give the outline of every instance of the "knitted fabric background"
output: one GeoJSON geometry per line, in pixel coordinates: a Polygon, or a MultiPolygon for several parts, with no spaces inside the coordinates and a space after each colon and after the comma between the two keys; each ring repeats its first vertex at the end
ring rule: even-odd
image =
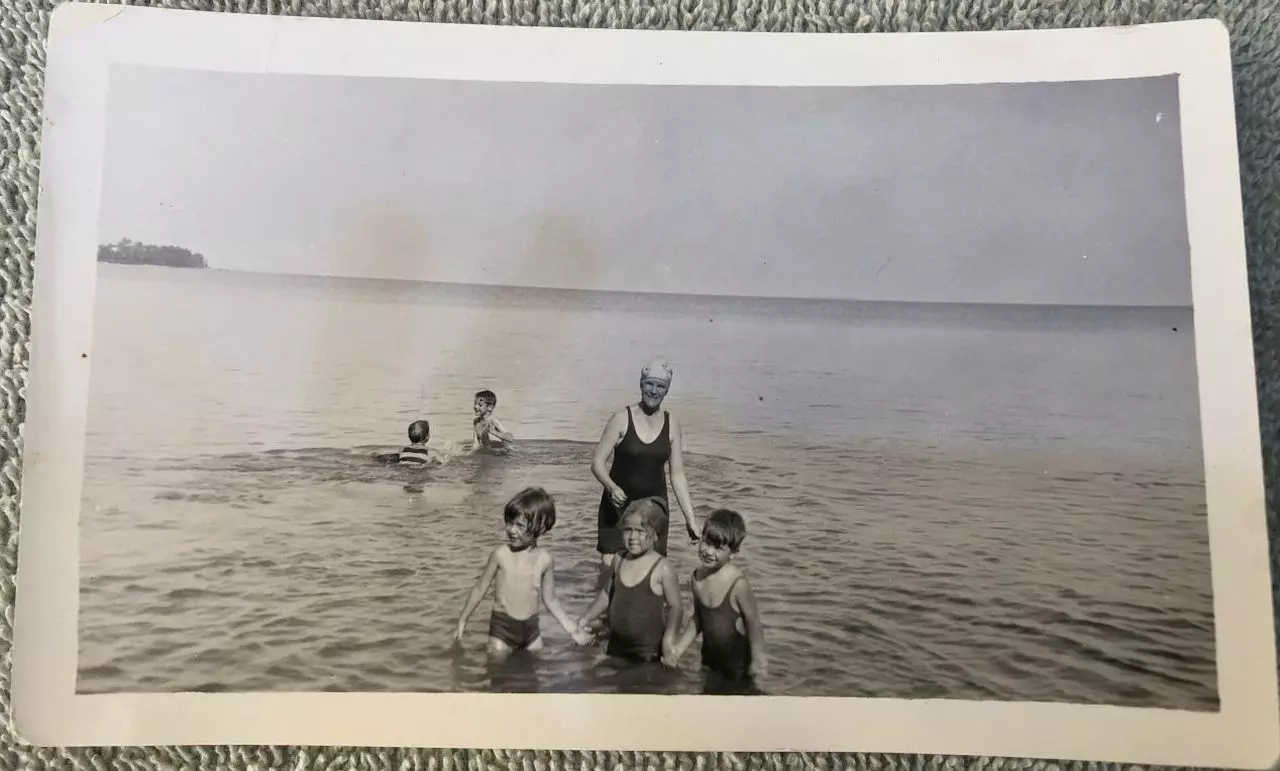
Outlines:
{"type": "MultiPolygon", "coordinates": [[[[1238,129],[1268,502],[1269,531],[1275,539],[1276,460],[1280,457],[1280,367],[1277,357],[1277,325],[1280,320],[1280,55],[1280,0],[746,0],[194,0],[139,4],[212,11],[458,23],[831,33],[988,30],[1116,25],[1217,17],[1228,25],[1233,39],[1238,129]]],[[[0,174],[0,204],[4,238],[0,245],[0,362],[4,369],[0,382],[0,513],[0,600],[0,708],[5,720],[0,742],[0,767],[7,769],[109,769],[161,768],[294,769],[553,769],[678,768],[1043,769],[1074,765],[1010,759],[873,755],[810,754],[653,753],[510,752],[479,748],[467,750],[260,747],[146,748],[36,751],[19,743],[11,733],[9,652],[16,565],[23,420],[35,235],[45,31],[54,3],[47,0],[7,0],[0,9],[0,129],[5,147],[0,174]]]]}

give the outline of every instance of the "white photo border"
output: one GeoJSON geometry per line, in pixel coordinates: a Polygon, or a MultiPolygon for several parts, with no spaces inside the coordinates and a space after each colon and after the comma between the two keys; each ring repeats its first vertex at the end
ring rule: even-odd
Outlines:
{"type": "Polygon", "coordinates": [[[259,16],[70,3],[55,10],[50,25],[24,459],[12,698],[17,738],[36,745],[264,744],[472,748],[699,751],[841,751],[1026,757],[1265,769],[1280,757],[1280,724],[1271,584],[1228,36],[1221,22],[1205,21],[1080,30],[872,35],[684,32],[478,26],[259,16]],[[843,86],[1071,81],[1178,75],[1213,588],[1220,711],[1215,713],[1050,703],[842,698],[440,693],[271,693],[77,695],[78,531],[92,347],[98,225],[109,69],[120,64],[234,72],[538,82],[843,86]]]}

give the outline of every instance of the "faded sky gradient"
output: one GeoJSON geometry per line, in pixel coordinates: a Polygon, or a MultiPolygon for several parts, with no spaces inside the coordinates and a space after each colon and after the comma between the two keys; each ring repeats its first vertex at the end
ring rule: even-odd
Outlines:
{"type": "Polygon", "coordinates": [[[1141,305],[1190,305],[1190,274],[1182,180],[1176,79],[1009,85],[808,89],[483,83],[216,73],[127,67],[112,70],[100,239],[175,244],[201,252],[219,269],[638,291],[919,301],[1141,305]]]}

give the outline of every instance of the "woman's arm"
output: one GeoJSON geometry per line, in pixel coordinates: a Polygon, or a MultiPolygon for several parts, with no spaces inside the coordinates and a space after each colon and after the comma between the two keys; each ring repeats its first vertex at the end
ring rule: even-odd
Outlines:
{"type": "Polygon", "coordinates": [[[662,643],[663,660],[673,657],[678,639],[680,626],[683,619],[683,613],[680,582],[676,573],[669,560],[664,558],[660,576],[660,580],[665,600],[668,607],[666,622],[662,643]]]}
{"type": "Polygon", "coordinates": [[[581,631],[586,626],[598,618],[608,608],[610,592],[614,581],[616,562],[616,558],[610,561],[608,573],[599,591],[587,609],[579,619],[577,628],[581,631]]]}
{"type": "Polygon", "coordinates": [[[581,632],[564,611],[560,603],[556,592],[554,576],[555,572],[553,557],[547,552],[546,563],[542,572],[541,585],[542,600],[547,609],[570,637],[577,643],[581,645],[588,641],[587,636],[581,632]]]}
{"type": "Polygon", "coordinates": [[[747,580],[743,578],[736,582],[733,593],[739,609],[742,614],[751,649],[751,657],[750,674],[754,676],[766,674],[768,666],[767,654],[765,649],[764,632],[758,607],[753,593],[747,580]]]}
{"type": "Polygon", "coordinates": [[[466,624],[488,590],[496,575],[498,568],[498,549],[494,549],[491,553],[479,578],[470,591],[466,600],[455,631],[455,640],[460,642],[463,636],[466,624]]]}
{"type": "Polygon", "coordinates": [[[626,502],[626,493],[610,478],[606,464],[610,455],[621,440],[624,434],[626,426],[626,417],[623,411],[612,415],[604,429],[593,455],[591,470],[595,477],[609,494],[616,507],[621,510],[626,502]]]}
{"type": "Polygon", "coordinates": [[[670,418],[670,442],[671,446],[669,462],[671,481],[677,501],[685,520],[686,529],[691,539],[696,540],[700,537],[699,532],[694,520],[695,513],[688,489],[687,479],[684,466],[682,429],[675,416],[668,413],[670,418]]]}

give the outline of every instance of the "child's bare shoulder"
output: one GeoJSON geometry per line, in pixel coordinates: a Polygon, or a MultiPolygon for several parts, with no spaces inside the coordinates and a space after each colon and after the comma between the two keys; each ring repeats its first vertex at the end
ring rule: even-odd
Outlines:
{"type": "Polygon", "coordinates": [[[673,563],[669,558],[660,555],[653,571],[653,575],[655,579],[663,582],[670,581],[679,582],[679,576],[673,563]]]}
{"type": "Polygon", "coordinates": [[[736,590],[736,586],[745,579],[745,575],[734,564],[727,564],[716,570],[709,570],[703,566],[695,569],[694,585],[696,590],[707,592],[711,595],[719,597],[736,590]]]}
{"type": "Polygon", "coordinates": [[[537,570],[541,571],[554,566],[554,556],[551,551],[542,546],[537,546],[532,549],[534,559],[537,570]]]}
{"type": "Polygon", "coordinates": [[[725,567],[713,572],[704,566],[695,567],[691,574],[690,583],[693,591],[700,597],[704,597],[709,593],[714,593],[715,587],[720,586],[720,582],[724,576],[725,567]]]}
{"type": "Polygon", "coordinates": [[[745,596],[749,597],[752,596],[752,590],[748,577],[738,567],[730,565],[733,571],[726,579],[728,583],[728,595],[736,602],[738,598],[745,596]]]}

